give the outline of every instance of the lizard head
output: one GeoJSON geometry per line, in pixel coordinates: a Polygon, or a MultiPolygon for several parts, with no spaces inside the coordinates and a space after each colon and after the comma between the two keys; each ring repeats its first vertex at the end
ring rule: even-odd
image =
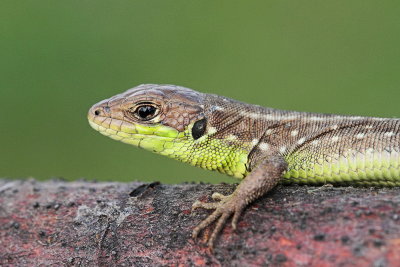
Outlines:
{"type": "Polygon", "coordinates": [[[240,174],[231,165],[237,165],[238,158],[232,147],[222,141],[211,137],[217,131],[211,124],[210,108],[205,107],[205,99],[206,95],[187,88],[173,85],[143,84],[95,104],[88,112],[88,119],[92,128],[111,138],[189,163],[204,168],[242,177],[245,171],[241,167],[240,174]]]}
{"type": "Polygon", "coordinates": [[[179,142],[179,140],[188,140],[194,136],[202,135],[201,131],[205,130],[205,125],[201,128],[199,124],[193,129],[195,122],[204,120],[203,106],[201,105],[202,99],[202,94],[186,88],[170,85],[164,85],[144,84],[128,90],[96,104],[89,110],[88,119],[91,126],[96,130],[105,135],[117,140],[158,152],[164,148],[163,142],[179,142]],[[192,134],[187,130],[192,129],[192,134]]]}

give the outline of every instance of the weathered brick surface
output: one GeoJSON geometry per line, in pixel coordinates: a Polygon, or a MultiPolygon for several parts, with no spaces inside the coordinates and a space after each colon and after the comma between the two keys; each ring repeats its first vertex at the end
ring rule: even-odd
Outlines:
{"type": "Polygon", "coordinates": [[[38,182],[34,180],[0,180],[0,266],[131,266],[192,265],[255,266],[259,265],[304,266],[400,266],[400,189],[346,188],[287,186],[280,186],[248,208],[240,220],[239,229],[234,233],[228,224],[218,239],[213,255],[200,241],[194,242],[190,237],[191,229],[207,215],[206,211],[191,212],[191,205],[196,199],[208,200],[212,192],[231,193],[234,187],[230,185],[212,185],[200,184],[164,185],[154,184],[149,186],[139,182],[127,183],[115,183],[69,182],[56,181],[38,182]]]}

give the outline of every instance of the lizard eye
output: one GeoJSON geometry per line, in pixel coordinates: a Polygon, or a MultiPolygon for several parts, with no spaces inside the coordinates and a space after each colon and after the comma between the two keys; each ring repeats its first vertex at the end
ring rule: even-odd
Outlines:
{"type": "Polygon", "coordinates": [[[159,108],[156,106],[152,104],[148,103],[141,103],[133,112],[133,114],[138,118],[144,121],[146,121],[154,118],[159,112],[159,108]]]}

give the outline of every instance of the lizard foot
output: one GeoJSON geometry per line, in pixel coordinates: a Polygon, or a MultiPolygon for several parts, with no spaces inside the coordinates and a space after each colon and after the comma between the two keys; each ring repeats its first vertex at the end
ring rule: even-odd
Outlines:
{"type": "Polygon", "coordinates": [[[232,224],[232,228],[235,230],[237,227],[237,222],[242,212],[247,205],[244,199],[239,197],[234,193],[230,195],[226,196],[219,193],[214,193],[212,196],[213,199],[220,202],[208,203],[204,203],[197,200],[192,206],[192,211],[199,208],[210,209],[215,209],[215,211],[193,229],[192,236],[195,240],[201,231],[216,221],[216,225],[211,235],[208,239],[207,245],[211,250],[218,234],[223,228],[228,218],[233,215],[232,224]]]}

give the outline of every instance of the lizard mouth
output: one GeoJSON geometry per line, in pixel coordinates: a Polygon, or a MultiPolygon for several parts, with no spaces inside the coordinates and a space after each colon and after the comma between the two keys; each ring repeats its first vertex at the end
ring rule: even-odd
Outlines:
{"type": "Polygon", "coordinates": [[[100,133],[113,139],[129,144],[157,152],[164,150],[166,143],[174,143],[185,136],[185,132],[180,132],[173,128],[160,124],[162,123],[148,124],[144,125],[136,122],[132,122],[100,114],[92,108],[88,114],[88,120],[91,127],[100,133]]]}

